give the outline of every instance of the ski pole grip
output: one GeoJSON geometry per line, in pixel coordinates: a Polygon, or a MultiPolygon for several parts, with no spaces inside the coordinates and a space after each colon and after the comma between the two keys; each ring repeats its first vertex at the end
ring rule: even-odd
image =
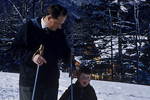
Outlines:
{"type": "Polygon", "coordinates": [[[33,54],[32,59],[33,61],[33,58],[36,56],[34,55],[41,54],[39,55],[43,56],[44,50],[44,46],[45,45],[41,44],[38,50],[33,54]]]}
{"type": "Polygon", "coordinates": [[[39,50],[41,57],[43,55],[44,51],[44,46],[45,45],[41,44],[39,50]]]}

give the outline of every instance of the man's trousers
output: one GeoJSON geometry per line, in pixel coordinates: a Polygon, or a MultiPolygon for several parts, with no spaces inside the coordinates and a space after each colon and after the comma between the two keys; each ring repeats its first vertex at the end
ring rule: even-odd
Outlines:
{"type": "MultiPolygon", "coordinates": [[[[58,88],[47,88],[43,85],[39,86],[36,86],[36,88],[34,96],[34,100],[57,100],[58,90],[58,88]]],[[[32,97],[33,87],[29,87],[19,86],[20,100],[32,100],[32,97]]]]}

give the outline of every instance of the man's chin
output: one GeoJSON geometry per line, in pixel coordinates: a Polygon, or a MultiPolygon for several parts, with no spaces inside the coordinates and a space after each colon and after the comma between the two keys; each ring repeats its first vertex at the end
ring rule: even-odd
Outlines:
{"type": "Polygon", "coordinates": [[[49,29],[52,31],[56,31],[58,29],[49,29]]]}
{"type": "Polygon", "coordinates": [[[53,30],[50,31],[57,31],[53,29],[53,30]]]}

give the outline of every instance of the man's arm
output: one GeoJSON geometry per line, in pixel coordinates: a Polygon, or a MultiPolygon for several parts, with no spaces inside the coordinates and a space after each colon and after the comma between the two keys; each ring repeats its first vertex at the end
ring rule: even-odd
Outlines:
{"type": "Polygon", "coordinates": [[[17,33],[12,43],[11,48],[11,54],[14,59],[20,62],[28,62],[32,60],[29,58],[32,58],[33,53],[27,46],[27,32],[26,34],[27,30],[27,24],[24,24],[22,28],[21,29],[18,34],[17,33]]]}

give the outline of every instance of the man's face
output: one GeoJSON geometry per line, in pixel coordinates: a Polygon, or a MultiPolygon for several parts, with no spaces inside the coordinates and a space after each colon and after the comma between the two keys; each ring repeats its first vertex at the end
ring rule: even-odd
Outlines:
{"type": "Polygon", "coordinates": [[[79,79],[80,84],[84,87],[88,85],[91,79],[91,74],[87,74],[81,73],[79,79]]]}
{"type": "Polygon", "coordinates": [[[59,16],[58,19],[49,18],[48,21],[48,25],[47,25],[50,30],[54,31],[58,29],[61,29],[61,26],[65,21],[67,17],[68,16],[59,16]]]}

